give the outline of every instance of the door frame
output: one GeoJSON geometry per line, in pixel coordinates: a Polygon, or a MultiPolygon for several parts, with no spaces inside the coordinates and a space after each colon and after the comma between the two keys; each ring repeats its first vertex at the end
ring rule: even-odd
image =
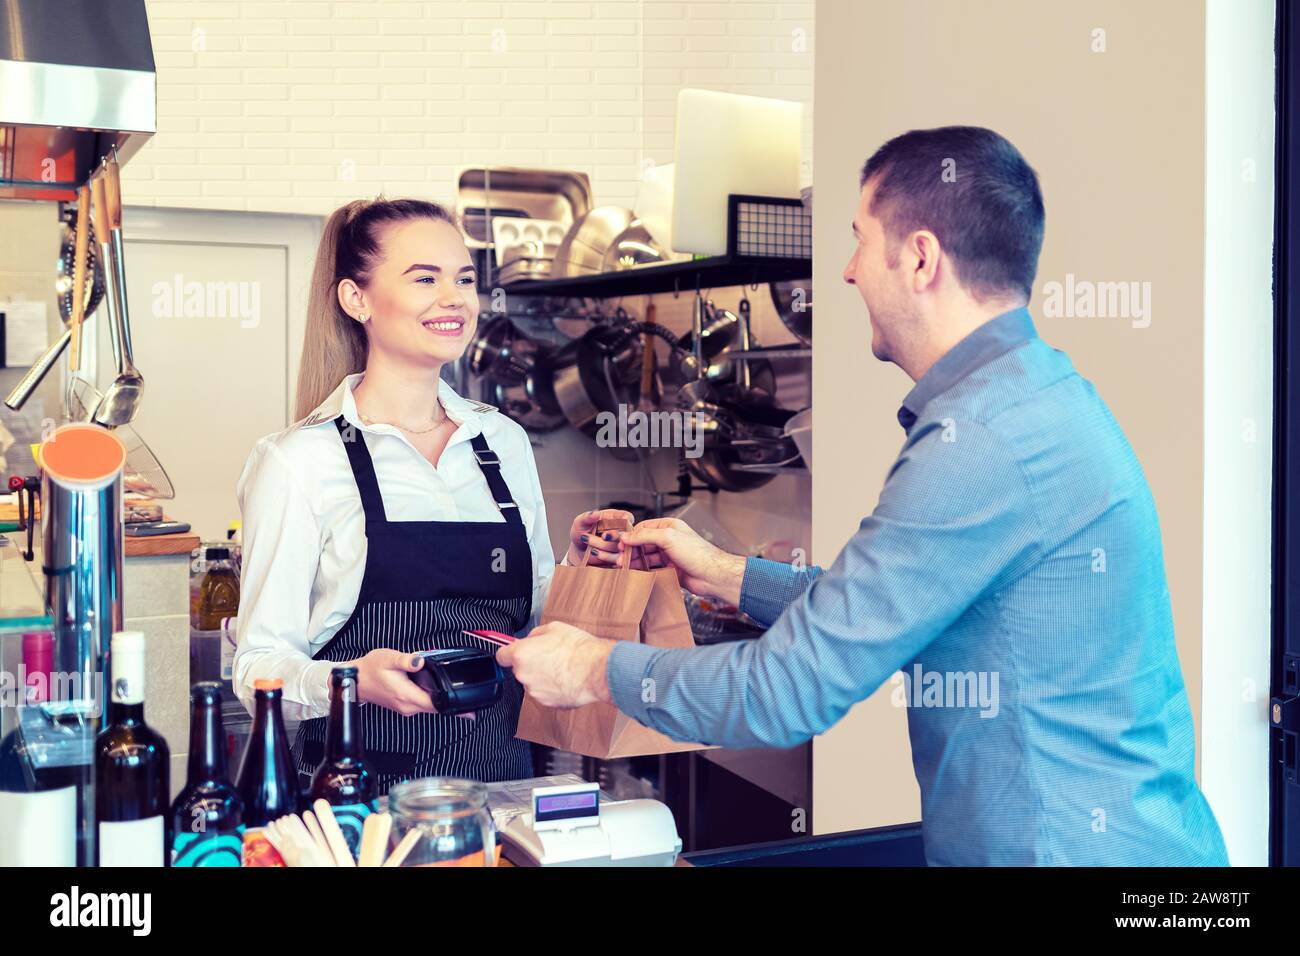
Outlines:
{"type": "Polygon", "coordinates": [[[324,217],[305,214],[196,209],[173,207],[128,207],[123,214],[123,241],[128,244],[134,241],[164,244],[191,243],[205,245],[219,244],[262,248],[273,247],[284,249],[287,264],[286,287],[287,347],[283,426],[293,422],[294,390],[296,386],[306,319],[306,308],[312,271],[324,223],[324,217]]]}
{"type": "Polygon", "coordinates": [[[1273,866],[1300,865],[1300,470],[1300,376],[1292,371],[1300,368],[1300,294],[1292,295],[1300,286],[1300,140],[1300,21],[1288,0],[1278,0],[1276,7],[1276,121],[1274,261],[1274,371],[1272,633],[1270,680],[1269,798],[1269,863],[1273,866]]]}

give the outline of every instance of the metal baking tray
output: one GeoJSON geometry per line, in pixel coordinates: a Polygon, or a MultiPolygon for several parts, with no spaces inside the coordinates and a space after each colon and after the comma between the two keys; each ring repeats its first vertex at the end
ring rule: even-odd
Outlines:
{"type": "Polygon", "coordinates": [[[587,174],[568,170],[553,170],[519,167],[466,167],[457,174],[456,212],[462,223],[470,249],[493,248],[490,218],[494,217],[529,218],[561,222],[568,228],[592,208],[590,180],[587,174]]]}

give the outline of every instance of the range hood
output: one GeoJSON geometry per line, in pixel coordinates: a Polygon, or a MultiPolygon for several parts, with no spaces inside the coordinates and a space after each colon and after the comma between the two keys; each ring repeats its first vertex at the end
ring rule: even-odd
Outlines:
{"type": "Polygon", "coordinates": [[[116,147],[119,165],[128,161],[157,129],[155,65],[144,0],[0,0],[0,198],[45,201],[71,200],[105,154],[116,147]]]}

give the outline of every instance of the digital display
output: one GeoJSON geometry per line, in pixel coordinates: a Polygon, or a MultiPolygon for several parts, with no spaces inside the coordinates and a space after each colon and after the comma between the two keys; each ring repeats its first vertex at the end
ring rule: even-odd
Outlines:
{"type": "Polygon", "coordinates": [[[426,659],[426,667],[436,663],[441,666],[451,686],[457,688],[467,684],[489,684],[497,681],[498,667],[492,654],[478,649],[460,648],[443,650],[422,652],[422,656],[426,659]]]}
{"type": "Polygon", "coordinates": [[[490,656],[485,654],[450,662],[446,666],[453,685],[459,685],[463,683],[476,684],[493,682],[496,677],[496,667],[494,659],[490,656]]]}
{"type": "Polygon", "coordinates": [[[535,797],[535,812],[534,817],[536,822],[545,822],[555,820],[598,816],[599,794],[597,790],[593,789],[588,791],[539,796],[535,797]]]}

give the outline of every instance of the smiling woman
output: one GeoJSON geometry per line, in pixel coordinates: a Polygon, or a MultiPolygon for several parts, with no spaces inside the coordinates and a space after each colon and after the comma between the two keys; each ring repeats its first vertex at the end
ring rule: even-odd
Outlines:
{"type": "MultiPolygon", "coordinates": [[[[462,398],[440,376],[442,366],[460,359],[474,333],[479,306],[474,267],[459,228],[444,207],[421,200],[353,201],[335,212],[326,223],[313,275],[298,391],[298,423],[258,441],[238,483],[243,526],[243,578],[233,685],[248,707],[257,679],[281,679],[285,715],[301,720],[293,749],[297,767],[305,776],[336,756],[327,723],[330,671],[343,664],[357,668],[360,749],[381,793],[406,778],[443,775],[489,781],[532,776],[531,745],[514,738],[523,690],[508,673],[498,702],[468,718],[437,712],[428,693],[410,678],[424,666],[423,651],[469,648],[491,654],[497,646],[467,631],[523,632],[536,619],[555,568],[531,442],[521,427],[491,407],[462,398]]],[[[580,516],[570,529],[571,560],[582,538],[607,511],[580,516]]]]}
{"type": "Polygon", "coordinates": [[[413,361],[436,370],[461,356],[474,330],[478,309],[475,270],[452,213],[437,203],[411,199],[354,201],[333,212],[325,226],[313,275],[296,406],[297,417],[304,417],[335,388],[343,376],[366,368],[368,357],[391,364],[413,361]]]}

